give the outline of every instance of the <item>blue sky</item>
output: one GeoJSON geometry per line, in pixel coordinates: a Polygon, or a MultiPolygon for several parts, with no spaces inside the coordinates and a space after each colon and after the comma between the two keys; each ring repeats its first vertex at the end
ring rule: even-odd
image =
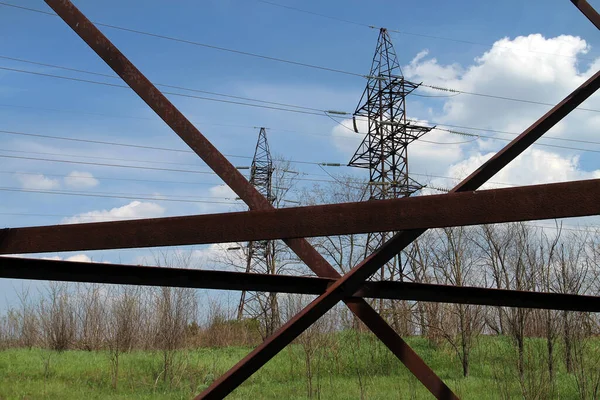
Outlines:
{"type": "MultiPolygon", "coordinates": [[[[418,82],[462,90],[555,103],[600,67],[597,31],[569,1],[504,1],[493,4],[469,1],[365,2],[273,0],[280,4],[346,20],[405,32],[391,34],[405,75],[418,82]]],[[[368,73],[378,33],[376,29],[308,14],[254,0],[194,1],[133,1],[74,2],[93,21],[284,59],[358,73],[368,73]]],[[[242,209],[215,175],[40,161],[0,157],[0,188],[54,191],[73,191],[110,196],[120,192],[126,199],[2,191],[1,225],[13,227],[113,218],[181,215],[242,209]],[[196,202],[166,202],[159,199],[165,197],[196,202]],[[34,216],[17,214],[50,214],[54,216],[34,216]]],[[[246,56],[101,27],[102,31],[154,82],[327,110],[353,111],[366,83],[363,78],[246,56]]],[[[131,90],[57,79],[0,69],[0,130],[186,150],[185,145],[131,90]]],[[[267,126],[272,152],[290,160],[346,163],[361,139],[340,125],[350,122],[319,116],[168,96],[224,154],[228,154],[235,165],[249,165],[258,131],[254,127],[267,126]]],[[[59,18],[0,5],[0,57],[8,57],[115,75],[59,18]]],[[[191,170],[210,172],[194,154],[110,146],[0,133],[0,155],[191,170]]],[[[409,116],[423,121],[514,132],[519,132],[550,107],[462,95],[454,97],[412,97],[408,107],[409,116]]],[[[446,144],[416,143],[411,154],[411,170],[432,185],[451,188],[453,181],[435,176],[463,177],[506,143],[482,138],[471,139],[436,130],[429,135],[430,140],[446,144]]],[[[494,179],[501,183],[528,184],[600,177],[597,153],[568,149],[537,147],[494,179]]],[[[600,141],[594,131],[600,120],[597,112],[577,111],[549,134],[561,139],[600,141]]],[[[114,83],[121,81],[0,58],[0,67],[114,83]]],[[[135,262],[148,253],[140,250],[84,253],[96,261],[135,262]]],[[[299,187],[331,179],[315,164],[291,164],[304,178],[299,187]]],[[[550,144],[600,151],[600,144],[548,140],[550,144]]],[[[18,281],[0,280],[0,308],[18,281]]],[[[50,12],[44,2],[36,0],[16,0],[11,3],[50,12]]],[[[365,171],[331,167],[327,173],[366,176],[365,171]]],[[[581,107],[600,109],[597,94],[581,107]]],[[[48,257],[83,257],[81,253],[44,255],[48,257]]],[[[465,130],[509,139],[511,135],[465,130]]],[[[422,89],[421,94],[439,95],[443,92],[422,89]]]]}

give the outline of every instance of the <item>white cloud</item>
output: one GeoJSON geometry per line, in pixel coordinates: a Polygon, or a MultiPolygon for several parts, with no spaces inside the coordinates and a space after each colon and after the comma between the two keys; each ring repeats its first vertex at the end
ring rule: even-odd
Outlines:
{"type": "Polygon", "coordinates": [[[155,203],[147,202],[134,201],[124,206],[107,210],[99,210],[87,212],[63,219],[62,223],[66,224],[107,221],[111,220],[134,219],[159,217],[165,214],[165,208],[155,203]]]}
{"type": "MultiPolygon", "coordinates": [[[[578,180],[600,178],[600,169],[593,171],[585,171],[581,169],[578,156],[564,157],[554,153],[537,149],[529,149],[490,179],[490,183],[483,186],[483,188],[499,188],[506,187],[505,182],[514,185],[523,185],[540,184],[578,180]]],[[[462,161],[448,167],[448,176],[462,179],[478,168],[495,153],[477,153],[462,161]]],[[[439,179],[434,179],[431,186],[441,186],[450,187],[459,181],[439,179]]]]}
{"type": "Polygon", "coordinates": [[[197,268],[211,270],[240,270],[240,268],[245,268],[245,249],[246,243],[217,243],[213,244],[196,246],[192,248],[171,248],[167,250],[158,252],[152,251],[148,254],[140,255],[134,258],[133,264],[140,265],[163,266],[167,266],[179,268],[197,268]]]}
{"type": "Polygon", "coordinates": [[[65,184],[70,187],[75,188],[89,188],[97,186],[99,182],[91,173],[87,172],[72,171],[64,179],[65,184]]]}
{"type": "Polygon", "coordinates": [[[93,262],[91,258],[85,254],[75,254],[77,255],[70,256],[66,258],[65,258],[58,256],[43,257],[40,259],[47,260],[60,260],[78,262],[93,262]]]}
{"type": "Polygon", "coordinates": [[[78,254],[66,258],[65,261],[84,262],[92,262],[92,259],[88,256],[84,254],[78,254]]]}
{"type": "Polygon", "coordinates": [[[60,183],[58,180],[49,178],[41,174],[17,174],[15,175],[21,184],[22,189],[46,190],[60,188],[60,183]]]}
{"type": "MultiPolygon", "coordinates": [[[[435,85],[464,91],[537,101],[555,104],[600,68],[600,58],[583,68],[577,57],[586,54],[590,48],[585,40],[578,37],[563,35],[547,39],[539,33],[526,36],[520,36],[513,39],[505,38],[497,41],[490,50],[475,59],[473,65],[464,68],[456,64],[443,65],[425,52],[419,53],[408,66],[403,69],[409,79],[435,85]],[[528,49],[534,52],[519,51],[514,49],[528,49]]],[[[523,103],[462,94],[448,99],[434,120],[439,122],[516,132],[520,132],[541,116],[550,106],[523,103]]],[[[591,112],[575,111],[551,131],[550,135],[582,138],[596,136],[599,117],[591,112]]],[[[583,108],[600,108],[600,99],[596,96],[585,102],[583,108]]],[[[439,95],[443,93],[424,87],[423,89],[439,95]]]]}
{"type": "Polygon", "coordinates": [[[368,131],[367,125],[365,120],[359,119],[356,121],[357,127],[360,133],[355,133],[353,126],[353,119],[346,119],[339,122],[332,130],[332,141],[335,147],[342,152],[349,155],[353,154],[361,143],[364,137],[364,133],[368,131]]]}
{"type": "Polygon", "coordinates": [[[233,190],[228,186],[224,184],[220,185],[214,186],[209,189],[209,193],[210,197],[214,197],[216,199],[220,200],[231,199],[235,199],[237,196],[233,190]]]}

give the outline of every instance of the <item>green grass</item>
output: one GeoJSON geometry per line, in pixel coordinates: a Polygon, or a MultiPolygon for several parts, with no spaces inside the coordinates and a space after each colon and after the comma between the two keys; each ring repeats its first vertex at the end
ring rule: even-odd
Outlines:
{"type": "MultiPolygon", "coordinates": [[[[41,349],[11,349],[0,351],[0,399],[188,399],[202,391],[211,382],[249,352],[251,348],[228,347],[192,349],[176,352],[173,372],[165,382],[162,363],[162,352],[136,351],[121,355],[118,388],[113,388],[109,355],[105,352],[67,351],[59,353],[41,349]]],[[[370,399],[427,399],[432,397],[394,356],[371,335],[346,332],[327,338],[312,355],[313,385],[313,397],[325,399],[352,399],[361,398],[370,399]]],[[[507,338],[480,337],[471,357],[471,376],[463,378],[459,360],[449,346],[432,347],[425,339],[416,337],[406,340],[438,375],[464,399],[499,399],[501,391],[513,398],[523,398],[517,377],[515,348],[507,338]]],[[[301,344],[294,344],[283,351],[229,396],[235,399],[308,399],[307,374],[304,349],[301,344]]],[[[560,345],[555,356],[557,371],[553,394],[545,393],[551,385],[538,383],[540,377],[545,375],[545,341],[531,338],[527,343],[526,359],[528,388],[540,398],[579,399],[575,376],[565,372],[560,345]]],[[[596,359],[600,356],[599,341],[594,339],[590,350],[596,359]]]]}

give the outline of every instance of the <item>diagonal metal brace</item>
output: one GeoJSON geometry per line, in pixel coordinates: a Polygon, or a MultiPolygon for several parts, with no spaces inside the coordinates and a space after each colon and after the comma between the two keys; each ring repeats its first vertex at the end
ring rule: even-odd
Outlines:
{"type": "MultiPolygon", "coordinates": [[[[342,299],[354,293],[366,279],[426,231],[425,229],[400,231],[376,251],[329,287],[327,291],[312,302],[298,314],[284,325],[275,333],[204,391],[197,399],[206,398],[221,398],[229,393],[273,357],[342,299]]],[[[477,189],[509,163],[570,112],[595,92],[600,85],[600,72],[598,72],[543,116],[489,160],[454,188],[451,192],[459,192],[477,189]]]]}
{"type": "MultiPolygon", "coordinates": [[[[68,0],[44,0],[129,86],[182,138],[196,154],[200,156],[223,181],[253,210],[271,210],[271,205],[245,178],[199,131],[97,28],[92,22],[88,19],[68,0]]],[[[352,312],[365,323],[426,387],[437,399],[456,399],[457,397],[449,388],[367,302],[361,299],[344,300],[352,312]]],[[[340,274],[304,239],[286,239],[285,242],[311,270],[321,277],[339,278],[340,274]]]]}

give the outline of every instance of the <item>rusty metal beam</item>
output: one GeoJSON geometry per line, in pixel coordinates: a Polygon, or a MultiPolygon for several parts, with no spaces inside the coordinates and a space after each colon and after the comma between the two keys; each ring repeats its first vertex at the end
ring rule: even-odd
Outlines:
{"type": "Polygon", "coordinates": [[[590,21],[595,25],[597,29],[600,29],[600,16],[596,10],[585,0],[570,0],[590,21]]]}
{"type": "MultiPolygon", "coordinates": [[[[68,0],[44,0],[124,81],[125,81],[211,168],[253,210],[267,210],[272,206],[191,123],[93,24],[68,0]]],[[[361,319],[428,389],[436,398],[457,398],[443,382],[384,320],[370,305],[363,300],[345,301],[351,311],[361,319]]],[[[304,239],[286,239],[285,242],[312,271],[321,277],[339,278],[339,273],[304,239]]]]}
{"type": "Polygon", "coordinates": [[[475,287],[388,281],[380,282],[366,282],[353,296],[360,297],[433,302],[494,306],[517,307],[588,312],[600,312],[600,297],[595,296],[512,290],[475,287]]]}
{"type": "MultiPolygon", "coordinates": [[[[425,230],[420,229],[399,232],[372,254],[329,287],[327,291],[312,302],[270,337],[206,389],[198,398],[221,398],[229,393],[268,361],[341,300],[355,292],[365,280],[421,235],[425,230]]],[[[548,112],[468,177],[456,186],[451,192],[459,192],[477,189],[520,154],[571,111],[595,92],[600,85],[600,71],[589,79],[557,105],[548,112]]]]}
{"type": "Polygon", "coordinates": [[[202,244],[221,242],[232,242],[314,236],[325,236],[383,231],[393,231],[508,222],[594,215],[600,214],[600,179],[572,182],[408,198],[270,210],[141,220],[33,227],[10,229],[0,234],[0,254],[14,254],[159,246],[202,244]]]}
{"type": "MultiPolygon", "coordinates": [[[[0,278],[6,278],[111,284],[179,287],[201,289],[261,291],[315,295],[321,295],[335,280],[327,278],[291,276],[287,275],[252,274],[239,272],[157,267],[99,263],[93,263],[19,258],[13,257],[0,257],[0,278]]],[[[464,287],[434,284],[384,281],[382,282],[365,282],[353,297],[467,304],[548,309],[588,312],[600,312],[600,297],[553,293],[532,292],[474,287],[464,287]]]]}
{"type": "Polygon", "coordinates": [[[292,276],[286,275],[253,274],[249,273],[149,266],[129,265],[101,263],[75,262],[59,260],[48,260],[13,257],[0,257],[0,278],[5,278],[78,282],[154,286],[165,286],[204,289],[266,291],[286,293],[320,294],[335,280],[325,278],[292,276]]]}

